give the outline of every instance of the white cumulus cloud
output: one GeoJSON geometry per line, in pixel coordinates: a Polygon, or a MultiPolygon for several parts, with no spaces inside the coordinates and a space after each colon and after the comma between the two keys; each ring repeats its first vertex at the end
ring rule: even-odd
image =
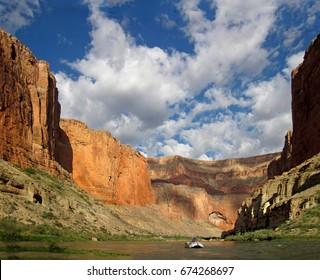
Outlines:
{"type": "MultiPolygon", "coordinates": [[[[263,79],[261,74],[271,65],[270,57],[279,51],[275,49],[269,49],[264,45],[270,33],[276,32],[277,17],[282,16],[278,9],[282,5],[290,3],[278,3],[272,0],[212,0],[210,6],[216,17],[209,19],[200,6],[200,0],[181,0],[176,7],[186,23],[182,30],[194,48],[191,54],[138,44],[135,38],[125,30],[125,26],[106,15],[101,7],[125,4],[129,1],[85,0],[90,7],[91,43],[85,56],[69,63],[70,67],[79,73],[79,77],[71,78],[62,72],[56,73],[62,107],[63,117],[78,118],[88,123],[90,127],[109,130],[124,143],[130,144],[150,156],[179,154],[188,157],[206,159],[248,156],[281,150],[285,133],[291,128],[291,117],[290,72],[301,60],[304,53],[298,52],[287,57],[286,64],[280,72],[263,79]]],[[[164,14],[158,18],[158,22],[168,29],[176,25],[164,14]]],[[[287,33],[286,41],[291,37],[287,33]]]]}
{"type": "Polygon", "coordinates": [[[15,34],[17,30],[30,24],[31,20],[33,20],[36,15],[41,12],[40,0],[11,0],[7,1],[0,1],[0,26],[10,33],[15,34]]]}

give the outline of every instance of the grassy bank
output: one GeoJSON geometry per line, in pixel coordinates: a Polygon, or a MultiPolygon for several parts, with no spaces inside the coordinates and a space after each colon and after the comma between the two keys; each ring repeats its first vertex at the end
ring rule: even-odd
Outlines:
{"type": "Polygon", "coordinates": [[[39,254],[43,254],[44,258],[53,259],[66,259],[66,256],[87,255],[97,257],[102,257],[110,259],[119,259],[130,256],[128,254],[95,250],[83,250],[64,248],[56,243],[52,242],[46,245],[40,246],[22,246],[14,244],[9,244],[4,247],[0,247],[0,252],[4,252],[6,256],[6,259],[32,259],[32,254],[35,254],[35,259],[39,259],[39,254]]]}
{"type": "Polygon", "coordinates": [[[88,240],[89,237],[80,233],[74,232],[68,229],[58,229],[46,224],[36,225],[32,223],[28,225],[20,222],[13,218],[7,217],[0,220],[0,240],[3,241],[50,241],[54,242],[59,241],[83,241],[88,240]]]}
{"type": "Polygon", "coordinates": [[[152,234],[146,234],[142,235],[136,234],[111,234],[108,232],[102,231],[99,233],[96,232],[92,233],[77,232],[70,230],[72,229],[53,227],[46,224],[36,225],[31,223],[27,225],[20,222],[12,218],[7,217],[0,220],[0,241],[10,242],[13,241],[34,241],[57,242],[62,242],[91,241],[93,237],[98,240],[103,241],[140,241],[183,240],[191,239],[187,236],[171,236],[163,235],[159,236],[152,234]]]}
{"type": "MultiPolygon", "coordinates": [[[[320,240],[320,206],[319,203],[316,207],[309,209],[305,210],[303,214],[297,218],[287,222],[281,225],[275,229],[262,229],[254,231],[242,233],[243,234],[230,235],[225,238],[225,240],[232,241],[251,241],[268,240],[279,239],[302,240],[320,240]]],[[[319,199],[320,201],[320,194],[319,199]]]]}

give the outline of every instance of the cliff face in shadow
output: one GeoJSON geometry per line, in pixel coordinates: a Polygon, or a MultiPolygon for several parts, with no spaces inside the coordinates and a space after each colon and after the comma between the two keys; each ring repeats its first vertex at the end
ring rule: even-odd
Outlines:
{"type": "Polygon", "coordinates": [[[292,112],[293,130],[288,132],[283,150],[280,158],[270,164],[268,175],[270,179],[285,172],[298,165],[320,152],[320,77],[320,33],[315,40],[310,45],[306,51],[304,56],[304,60],[292,73],[292,112]]]}
{"type": "Polygon", "coordinates": [[[150,169],[151,179],[157,203],[164,214],[171,218],[179,216],[183,216],[200,221],[208,221],[222,229],[229,229],[233,227],[237,214],[237,210],[241,205],[244,199],[248,198],[252,192],[261,186],[267,181],[267,167],[271,160],[275,158],[278,153],[246,158],[211,161],[205,161],[188,159],[178,156],[158,158],[148,158],[147,161],[150,169]]]}
{"type": "Polygon", "coordinates": [[[272,227],[272,229],[287,220],[293,219],[301,214],[304,209],[313,207],[318,203],[317,194],[320,190],[320,126],[319,122],[320,118],[320,36],[319,34],[306,51],[303,63],[298,66],[292,73],[292,108],[293,130],[287,134],[284,147],[280,157],[270,163],[268,170],[268,176],[270,179],[264,186],[256,191],[251,198],[244,202],[239,212],[235,227],[235,232],[243,232],[249,230],[272,227]]]}
{"type": "Polygon", "coordinates": [[[320,191],[320,154],[319,154],[292,169],[273,179],[268,181],[263,187],[259,189],[247,200],[243,204],[239,210],[238,217],[235,226],[235,232],[241,232],[265,228],[275,228],[287,220],[291,220],[301,215],[302,211],[313,207],[319,203],[318,198],[318,194],[320,191]]]}

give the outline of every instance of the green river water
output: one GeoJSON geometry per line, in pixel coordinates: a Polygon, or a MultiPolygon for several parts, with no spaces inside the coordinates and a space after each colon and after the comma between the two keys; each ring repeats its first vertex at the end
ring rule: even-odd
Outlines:
{"type": "MultiPolygon", "coordinates": [[[[320,241],[288,241],[274,240],[272,241],[247,242],[215,241],[206,241],[202,242],[205,247],[201,249],[188,249],[184,248],[184,242],[180,241],[162,241],[158,242],[150,241],[109,241],[87,242],[67,242],[55,243],[60,247],[75,250],[84,250],[85,254],[71,253],[33,252],[10,252],[0,251],[0,259],[16,258],[23,259],[72,259],[76,260],[97,259],[124,259],[147,260],[202,260],[298,260],[320,260],[320,241]],[[88,252],[91,250],[102,252],[112,252],[117,255],[101,256],[88,252]]],[[[34,247],[48,246],[48,243],[40,242],[29,242],[7,243],[1,242],[0,247],[4,248],[8,246],[34,247]]]]}

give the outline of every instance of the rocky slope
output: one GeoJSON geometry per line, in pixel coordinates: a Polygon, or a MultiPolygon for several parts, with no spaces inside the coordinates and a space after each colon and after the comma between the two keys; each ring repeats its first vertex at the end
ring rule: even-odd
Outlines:
{"type": "Polygon", "coordinates": [[[247,201],[243,204],[239,212],[235,227],[236,232],[268,227],[274,228],[285,221],[292,219],[300,215],[303,209],[312,207],[319,203],[316,192],[320,192],[320,148],[320,123],[319,125],[320,114],[320,35],[319,34],[306,51],[303,63],[298,66],[292,73],[292,108],[293,130],[287,134],[284,147],[280,157],[271,163],[268,169],[268,177],[271,179],[261,188],[247,201]]]}
{"type": "Polygon", "coordinates": [[[270,155],[259,156],[248,158],[232,159],[215,161],[205,161],[188,159],[178,156],[158,158],[148,158],[147,161],[150,168],[151,179],[157,203],[164,214],[170,218],[179,216],[183,216],[198,221],[208,221],[222,229],[229,229],[233,227],[237,214],[237,210],[245,199],[249,197],[251,193],[266,182],[267,178],[267,167],[271,160],[275,158],[278,154],[268,154],[270,155]]]}
{"type": "Polygon", "coordinates": [[[1,128],[0,133],[0,157],[11,162],[18,164],[23,167],[31,166],[43,169],[55,174],[59,174],[64,173],[55,160],[56,148],[59,132],[60,106],[58,99],[58,93],[54,76],[49,71],[49,65],[44,61],[38,61],[29,50],[16,39],[0,29],[0,124],[1,128]]]}
{"type": "Polygon", "coordinates": [[[287,220],[290,220],[300,216],[303,210],[311,208],[320,203],[318,200],[320,189],[320,153],[300,165],[267,182],[264,186],[256,191],[251,198],[244,202],[239,210],[239,214],[235,226],[235,232],[241,232],[258,229],[267,228],[275,228],[287,220]]]}
{"type": "Polygon", "coordinates": [[[136,234],[150,236],[172,235],[189,236],[220,236],[220,231],[214,228],[208,223],[194,222],[186,219],[172,220],[166,219],[160,212],[156,205],[147,207],[137,206],[127,206],[105,205],[77,186],[69,181],[58,180],[54,177],[47,174],[30,168],[23,170],[13,165],[6,161],[0,159],[0,218],[8,217],[32,226],[35,225],[44,224],[60,230],[70,230],[77,232],[81,235],[104,238],[114,234],[119,235],[131,235],[136,234]]]}
{"type": "Polygon", "coordinates": [[[90,130],[84,123],[74,120],[63,120],[59,123],[66,136],[59,142],[59,162],[71,173],[76,184],[86,191],[90,193],[103,202],[108,204],[129,205],[145,205],[154,203],[155,201],[151,185],[149,170],[145,158],[138,152],[132,149],[128,145],[123,145],[118,141],[107,131],[98,131],[90,130]]]}

